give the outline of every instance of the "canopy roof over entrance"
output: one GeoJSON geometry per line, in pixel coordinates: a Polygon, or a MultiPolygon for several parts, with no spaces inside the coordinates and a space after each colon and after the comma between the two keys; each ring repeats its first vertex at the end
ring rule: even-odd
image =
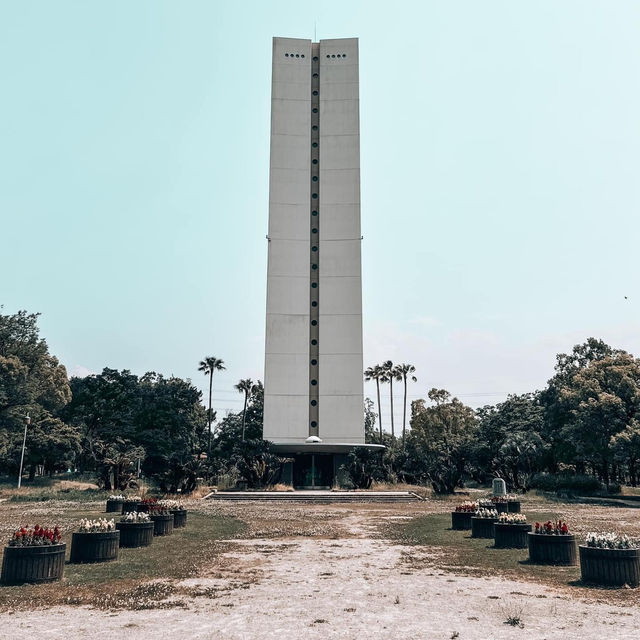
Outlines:
{"type": "Polygon", "coordinates": [[[385,449],[385,445],[371,444],[345,443],[325,443],[321,442],[287,443],[282,443],[274,442],[271,446],[271,450],[278,453],[299,453],[303,454],[320,453],[347,453],[356,448],[381,451],[385,449]]]}

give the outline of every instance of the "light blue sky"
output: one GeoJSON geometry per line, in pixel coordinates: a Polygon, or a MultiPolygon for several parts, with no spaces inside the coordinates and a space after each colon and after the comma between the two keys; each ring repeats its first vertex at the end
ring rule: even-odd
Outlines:
{"type": "Polygon", "coordinates": [[[271,39],[273,35],[312,38],[316,22],[318,38],[360,37],[365,365],[389,358],[416,364],[419,381],[409,392],[417,397],[433,386],[445,387],[474,406],[543,386],[552,373],[554,355],[591,335],[640,353],[639,317],[640,163],[640,2],[631,1],[348,1],[43,1],[0,0],[0,298],[5,314],[22,308],[42,312],[41,331],[70,372],[100,371],[104,366],[179,375],[203,384],[195,365],[205,354],[224,358],[229,369],[217,378],[216,405],[220,410],[241,408],[241,396],[231,388],[240,377],[262,378],[267,224],[271,39]]]}

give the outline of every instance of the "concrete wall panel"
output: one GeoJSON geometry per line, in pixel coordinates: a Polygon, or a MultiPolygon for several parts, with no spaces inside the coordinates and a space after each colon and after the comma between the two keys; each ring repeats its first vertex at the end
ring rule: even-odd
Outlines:
{"type": "Polygon", "coordinates": [[[324,442],[345,442],[364,443],[363,414],[363,404],[361,395],[343,396],[324,396],[320,405],[319,418],[319,432],[324,442]]]}
{"type": "Polygon", "coordinates": [[[310,261],[308,243],[300,240],[282,240],[272,239],[269,243],[269,275],[274,276],[303,276],[308,273],[310,261]]]}
{"type": "Polygon", "coordinates": [[[309,136],[308,133],[304,135],[274,135],[271,140],[270,165],[272,169],[299,169],[308,171],[310,163],[309,144],[309,136]]]}
{"type": "MultiPolygon", "coordinates": [[[[309,349],[309,315],[268,314],[266,318],[266,354],[303,354],[307,360],[309,349]]],[[[272,381],[265,379],[265,386],[272,381]]],[[[305,362],[306,369],[308,373],[308,362],[305,362]]]]}
{"type": "Polygon", "coordinates": [[[323,396],[334,395],[357,395],[361,393],[362,389],[362,376],[361,372],[362,358],[361,354],[336,354],[332,355],[320,355],[320,368],[321,374],[319,377],[320,407],[322,403],[323,396]]]}
{"type": "Polygon", "coordinates": [[[359,97],[359,84],[357,80],[350,82],[333,82],[329,81],[325,78],[321,85],[321,89],[320,102],[335,100],[346,100],[344,99],[357,100],[359,97]]]}
{"type": "MultiPolygon", "coordinates": [[[[301,82],[272,82],[272,98],[277,99],[305,101],[308,106],[309,102],[309,85],[306,78],[301,82]]],[[[340,97],[352,97],[341,92],[340,92],[340,97]]]]}
{"type": "Polygon", "coordinates": [[[272,240],[285,239],[293,239],[309,241],[310,232],[309,227],[309,209],[308,204],[281,204],[273,203],[270,206],[269,219],[269,235],[272,240]]]}
{"type": "Polygon", "coordinates": [[[360,161],[359,136],[355,135],[324,135],[321,137],[320,156],[320,167],[330,170],[353,169],[359,169],[360,161]]]}
{"type": "Polygon", "coordinates": [[[328,168],[320,171],[320,187],[322,194],[322,203],[330,205],[335,204],[358,204],[360,201],[360,190],[359,169],[344,169],[336,170],[328,168]]]}
{"type": "Polygon", "coordinates": [[[265,395],[264,404],[264,418],[263,437],[268,440],[282,442],[303,442],[305,438],[300,434],[306,434],[308,418],[308,401],[306,396],[278,395],[265,395]]]}
{"type": "Polygon", "coordinates": [[[325,101],[320,103],[320,117],[322,125],[320,136],[321,142],[324,135],[343,135],[347,134],[354,135],[359,135],[359,100],[337,100],[335,101],[325,101]]]}
{"type": "Polygon", "coordinates": [[[284,277],[268,276],[267,314],[278,314],[307,315],[309,311],[309,283],[307,278],[303,277],[284,277]]]}
{"type": "Polygon", "coordinates": [[[320,355],[352,354],[362,354],[362,325],[361,316],[357,315],[322,315],[319,320],[320,334],[319,344],[320,350],[320,355]]]}
{"type": "Polygon", "coordinates": [[[270,202],[281,204],[308,204],[310,196],[310,187],[309,183],[308,170],[300,169],[288,169],[272,168],[270,174],[270,202]]]}
{"type": "Polygon", "coordinates": [[[343,314],[352,315],[361,315],[362,306],[361,303],[361,281],[360,277],[324,277],[320,276],[320,285],[321,315],[339,315],[343,314]]]}
{"type": "Polygon", "coordinates": [[[321,260],[320,265],[322,274],[326,277],[335,276],[344,276],[359,277],[361,274],[360,238],[356,240],[321,240],[320,245],[320,250],[321,260]]]}
{"type": "Polygon", "coordinates": [[[322,240],[334,240],[361,237],[360,218],[360,210],[359,205],[353,204],[340,204],[336,205],[323,205],[321,222],[322,226],[322,240]]]}
{"type": "Polygon", "coordinates": [[[297,135],[302,136],[309,133],[311,115],[309,103],[303,101],[274,99],[272,102],[272,112],[271,125],[273,134],[297,135]]]}
{"type": "Polygon", "coordinates": [[[270,382],[268,390],[268,395],[288,395],[293,396],[298,395],[306,397],[308,393],[308,357],[303,354],[267,354],[265,362],[265,373],[270,382]]]}

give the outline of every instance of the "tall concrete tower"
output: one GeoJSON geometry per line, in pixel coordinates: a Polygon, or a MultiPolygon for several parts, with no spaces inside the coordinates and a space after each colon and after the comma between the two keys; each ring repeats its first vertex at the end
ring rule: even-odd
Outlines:
{"type": "Polygon", "coordinates": [[[269,225],[265,373],[264,438],[273,442],[277,450],[295,454],[291,480],[296,486],[326,486],[335,476],[339,455],[364,442],[361,273],[358,39],[321,40],[318,44],[305,39],[273,38],[269,225]]]}

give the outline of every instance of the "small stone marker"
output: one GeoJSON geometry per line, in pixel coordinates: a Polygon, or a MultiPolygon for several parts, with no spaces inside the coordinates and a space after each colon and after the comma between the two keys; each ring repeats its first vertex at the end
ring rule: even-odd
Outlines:
{"type": "Polygon", "coordinates": [[[493,478],[493,496],[502,496],[506,495],[506,485],[504,480],[500,478],[493,478]]]}

